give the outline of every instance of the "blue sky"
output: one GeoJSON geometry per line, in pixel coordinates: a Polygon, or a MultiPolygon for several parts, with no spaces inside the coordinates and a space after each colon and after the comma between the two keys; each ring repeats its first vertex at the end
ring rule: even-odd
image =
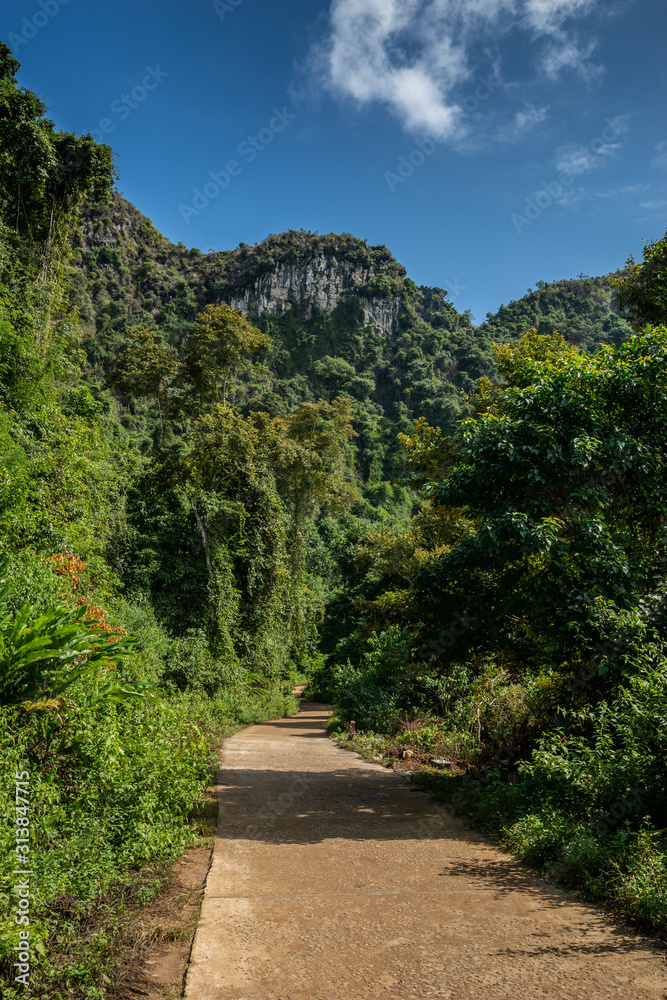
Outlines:
{"type": "Polygon", "coordinates": [[[666,11],[664,0],[237,0],[118,0],[112,5],[89,0],[4,0],[0,14],[0,35],[22,63],[20,82],[41,94],[59,128],[104,138],[116,151],[120,190],[172,240],[202,249],[229,249],[290,228],[350,233],[387,246],[417,283],[444,286],[458,310],[470,309],[477,321],[542,280],[604,273],[621,266],[630,252],[640,256],[643,239],[662,237],[667,224],[666,11]]]}

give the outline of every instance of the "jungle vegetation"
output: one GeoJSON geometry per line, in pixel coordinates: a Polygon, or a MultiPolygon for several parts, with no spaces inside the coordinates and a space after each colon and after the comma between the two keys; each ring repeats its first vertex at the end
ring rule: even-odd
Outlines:
{"type": "Polygon", "coordinates": [[[609,902],[644,928],[663,928],[667,914],[665,759],[665,455],[667,372],[664,240],[615,275],[542,284],[477,327],[437,289],[416,286],[386,249],[346,235],[285,232],[256,245],[207,254],[171,243],[116,192],[112,151],[90,138],[58,132],[37,96],[20,86],[12,52],[0,45],[0,740],[3,783],[0,867],[0,987],[8,1000],[17,995],[11,965],[17,934],[15,774],[30,773],[31,946],[38,960],[27,998],[103,997],[115,971],[114,921],[128,901],[146,901],[160,889],[155,865],[171,861],[200,834],[200,806],[221,737],[248,722],[295,712],[294,683],[308,678],[312,695],[333,702],[339,732],[355,719],[361,752],[391,754],[400,746],[453,760],[452,775],[425,768],[418,780],[552,877],[609,902]],[[285,265],[299,269],[315,259],[357,275],[332,312],[239,313],[229,302],[285,265]],[[395,326],[388,336],[366,318],[371,301],[385,303],[395,326]]]}

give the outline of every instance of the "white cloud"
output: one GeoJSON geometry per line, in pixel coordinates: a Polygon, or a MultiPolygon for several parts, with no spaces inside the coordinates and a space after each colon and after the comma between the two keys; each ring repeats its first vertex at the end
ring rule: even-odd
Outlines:
{"type": "Polygon", "coordinates": [[[605,122],[609,130],[613,131],[613,138],[619,137],[626,134],[630,131],[630,124],[631,116],[626,114],[624,115],[618,115],[605,120],[605,122]]]}
{"type": "MultiPolygon", "coordinates": [[[[429,134],[441,140],[460,141],[469,129],[465,111],[466,86],[474,93],[477,73],[485,71],[476,54],[480,48],[485,49],[485,65],[489,64],[489,52],[510,33],[523,32],[525,41],[535,45],[530,58],[538,60],[541,77],[554,82],[563,72],[573,71],[590,83],[604,71],[588,61],[596,43],[580,44],[567,23],[593,11],[600,0],[331,0],[330,30],[325,41],[314,51],[309,67],[331,91],[354,100],[361,106],[381,103],[391,110],[409,132],[429,134]]],[[[520,111],[513,123],[506,126],[507,134],[535,124],[535,114],[522,120],[520,111]]]]}
{"type": "Polygon", "coordinates": [[[574,39],[559,38],[559,40],[548,46],[543,62],[544,70],[549,79],[556,81],[563,70],[568,69],[576,71],[586,82],[591,83],[600,78],[605,71],[603,66],[589,62],[588,58],[595,48],[595,42],[589,42],[585,48],[581,48],[574,39]]]}
{"type": "Polygon", "coordinates": [[[439,138],[453,136],[457,130],[458,109],[446,99],[447,91],[468,76],[465,48],[446,35],[435,48],[427,39],[420,38],[423,26],[412,19],[414,2],[401,3],[394,0],[335,0],[331,14],[332,29],[326,69],[331,88],[364,103],[380,101],[390,105],[411,130],[431,133],[439,138]],[[421,50],[410,60],[403,47],[415,34],[419,40],[421,50]]]}
{"type": "Polygon", "coordinates": [[[588,197],[588,193],[584,187],[579,187],[570,189],[563,189],[561,194],[555,199],[557,204],[563,207],[573,207],[585,201],[588,197]]]}
{"type": "Polygon", "coordinates": [[[533,107],[526,110],[527,111],[518,112],[515,119],[514,126],[519,135],[528,128],[545,121],[547,116],[547,110],[544,106],[539,108],[533,107]]]}
{"type": "Polygon", "coordinates": [[[622,195],[627,194],[640,194],[645,192],[650,189],[650,184],[635,184],[621,186],[617,188],[593,192],[594,197],[602,199],[617,198],[622,195]]]}
{"type": "MultiPolygon", "coordinates": [[[[491,126],[482,130],[485,144],[489,142],[500,144],[505,144],[515,142],[528,131],[545,121],[548,116],[548,109],[544,106],[530,107],[517,113],[507,122],[491,126]]],[[[475,142],[474,135],[471,140],[466,139],[460,144],[462,148],[479,148],[479,142],[475,142]]]]}
{"type": "Polygon", "coordinates": [[[595,5],[596,0],[526,0],[525,5],[526,9],[525,14],[527,22],[538,32],[558,32],[567,19],[590,12],[595,5]]]}
{"type": "Polygon", "coordinates": [[[573,176],[577,176],[588,172],[601,165],[605,158],[611,156],[621,145],[617,143],[606,143],[601,140],[595,140],[588,146],[577,143],[568,143],[556,149],[556,167],[559,172],[566,172],[573,176]]]}

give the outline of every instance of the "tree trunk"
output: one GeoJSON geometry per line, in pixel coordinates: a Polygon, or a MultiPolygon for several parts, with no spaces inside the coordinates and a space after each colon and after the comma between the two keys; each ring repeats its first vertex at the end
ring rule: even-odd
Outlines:
{"type": "Polygon", "coordinates": [[[216,583],[211,559],[209,542],[204,523],[199,514],[195,501],[185,492],[186,498],[193,512],[202,540],[204,551],[208,577],[212,585],[216,583]]]}

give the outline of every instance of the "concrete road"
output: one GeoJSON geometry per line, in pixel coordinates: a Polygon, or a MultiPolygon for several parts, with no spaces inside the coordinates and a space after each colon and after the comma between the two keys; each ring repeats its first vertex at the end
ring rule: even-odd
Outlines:
{"type": "Polygon", "coordinates": [[[667,967],[653,947],[609,922],[598,908],[581,905],[475,835],[411,788],[406,778],[335,748],[324,733],[327,716],[324,706],[304,702],[298,717],[251,726],[225,742],[219,775],[219,829],[186,982],[186,1000],[411,1000],[436,997],[454,1000],[608,1000],[666,1000],[667,967]]]}

